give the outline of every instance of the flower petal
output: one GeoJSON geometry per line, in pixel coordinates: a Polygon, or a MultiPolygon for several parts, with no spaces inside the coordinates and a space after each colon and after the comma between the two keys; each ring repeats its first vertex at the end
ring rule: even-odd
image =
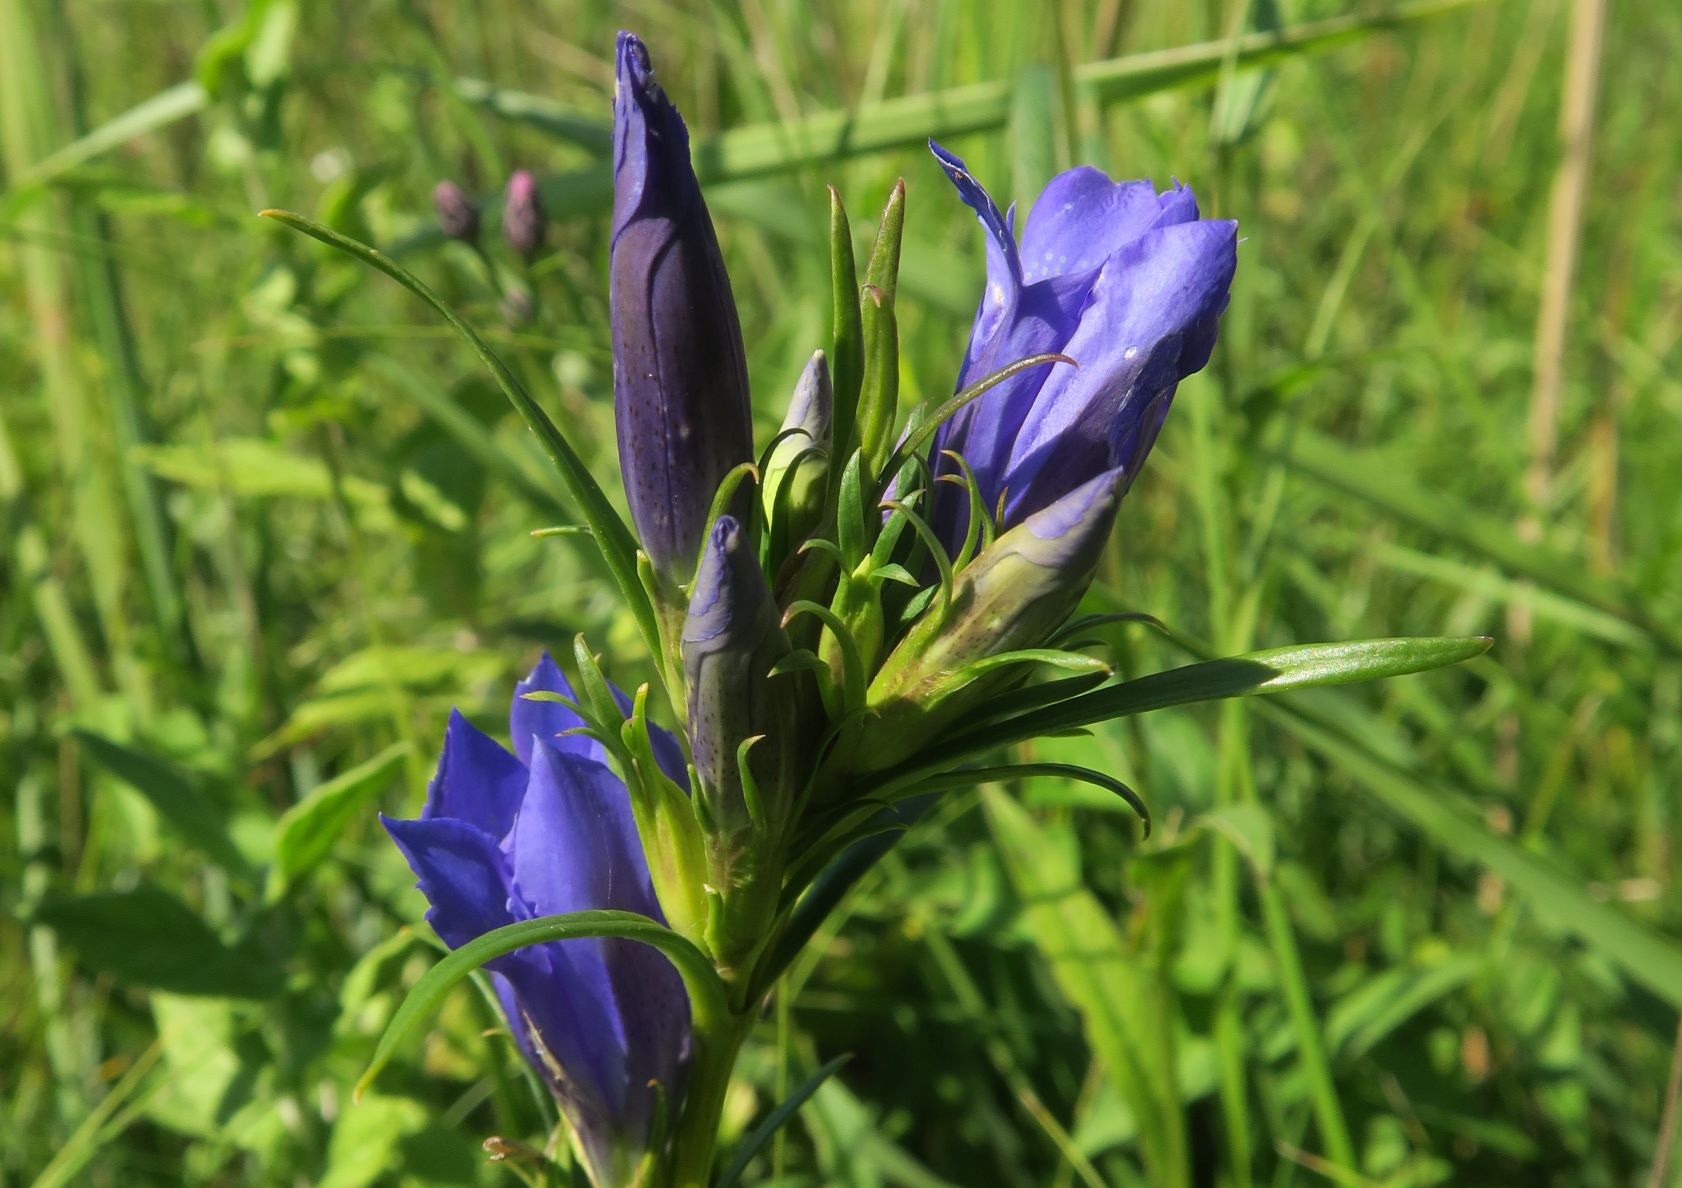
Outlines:
{"type": "MultiPolygon", "coordinates": [[[[641,913],[662,922],[624,784],[607,767],[540,742],[534,747],[531,783],[512,837],[515,893],[538,915],[595,909],[616,909],[641,913]]],[[[680,980],[667,958],[637,942],[618,939],[580,939],[557,943],[556,979],[579,1022],[614,1107],[647,1119],[647,1081],[659,1079],[668,1095],[674,1091],[686,1053],[688,1005],[680,980]]]]}
{"type": "MultiPolygon", "coordinates": [[[[655,79],[645,46],[630,34],[619,36],[614,132],[614,217],[609,270],[615,416],[623,485],[639,541],[657,572],[680,582],[688,580],[714,491],[733,466],[755,459],[747,370],[738,316],[717,239],[693,169],[683,121],[655,79]]],[[[737,493],[745,512],[748,493],[745,487],[737,493]]]]}
{"type": "Polygon", "coordinates": [[[512,837],[513,877],[519,896],[539,915],[595,909],[614,909],[638,912],[663,921],[654,893],[625,785],[609,767],[539,740],[534,746],[530,782],[512,837]]]}
{"type": "Polygon", "coordinates": [[[1054,276],[1094,273],[1121,247],[1155,228],[1195,220],[1199,213],[1191,190],[1177,184],[1160,195],[1149,181],[1113,181],[1096,167],[1080,166],[1057,175],[1048,184],[1034,204],[1024,228],[1021,255],[1024,279],[1028,283],[1054,276]]]}
{"type": "Polygon", "coordinates": [[[1122,247],[1100,271],[1079,327],[1064,348],[1081,366],[1056,369],[1047,377],[1011,449],[1003,484],[1008,494],[1006,523],[1015,523],[1101,471],[1122,466],[1130,484],[1155,438],[1177,382],[1207,363],[1236,264],[1236,225],[1226,221],[1198,221],[1157,229],[1122,247]]]}
{"type": "Polygon", "coordinates": [[[602,744],[586,735],[562,733],[583,726],[583,719],[567,706],[553,701],[528,699],[525,695],[534,692],[554,693],[576,700],[576,694],[562,671],[548,652],[544,651],[529,675],[516,684],[510,712],[511,742],[521,763],[530,768],[532,761],[532,741],[535,736],[557,749],[603,762],[606,754],[602,744]]]}
{"type": "Polygon", "coordinates": [[[431,904],[425,917],[440,937],[454,949],[493,929],[512,923],[518,918],[510,909],[510,872],[496,839],[475,825],[457,819],[406,820],[380,816],[383,824],[417,876],[419,888],[431,904]]]}
{"type": "Polygon", "coordinates": [[[508,835],[526,787],[527,771],[519,760],[453,708],[446,731],[443,750],[420,817],[424,820],[449,818],[468,822],[497,840],[508,835]]]}
{"type": "Polygon", "coordinates": [[[1012,228],[986,190],[969,172],[963,161],[930,139],[929,147],[965,202],[976,214],[986,232],[987,282],[972,329],[970,344],[971,353],[965,364],[966,374],[974,366],[976,354],[997,332],[1006,319],[1022,285],[1022,269],[1012,228]]]}

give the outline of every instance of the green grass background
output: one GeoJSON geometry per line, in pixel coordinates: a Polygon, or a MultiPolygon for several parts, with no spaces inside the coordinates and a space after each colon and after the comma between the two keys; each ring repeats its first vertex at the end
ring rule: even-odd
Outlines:
{"type": "MultiPolygon", "coordinates": [[[[863,884],[794,970],[744,1059],[726,1119],[736,1137],[829,1057],[853,1056],[748,1171],[749,1184],[888,1185],[1682,1185],[1656,1170],[1682,989],[1677,840],[1682,566],[1682,151],[1682,7],[1613,3],[1599,52],[1584,35],[1595,0],[1400,5],[1304,0],[905,0],[450,4],[407,0],[0,0],[0,783],[0,1183],[120,1185],[512,1183],[479,1149],[486,1136],[541,1143],[548,1122],[483,999],[466,989],[357,1106],[348,1095],[387,1017],[435,952],[411,879],[373,815],[416,811],[452,703],[495,729],[515,674],[584,631],[622,685],[646,674],[635,631],[576,538],[529,535],[570,518],[528,439],[464,348],[397,285],[253,214],[287,206],[394,251],[483,329],[613,485],[604,166],[615,27],[640,31],[689,123],[741,310],[764,441],[805,356],[828,337],[825,182],[839,187],[862,234],[898,175],[910,193],[900,308],[906,400],[947,394],[981,280],[980,233],[920,144],[937,134],[1005,200],[1075,162],[1195,186],[1207,212],[1241,221],[1240,271],[1213,365],[1187,384],[1104,565],[1091,608],[1145,610],[1220,651],[1368,635],[1490,633],[1497,647],[1472,665],[1381,686],[1151,715],[1038,748],[1121,775],[1151,802],[1159,827],[1147,842],[1123,806],[1087,789],[1043,780],[954,796],[863,884]],[[490,263],[430,232],[430,186],[445,175],[487,195],[518,165],[542,173],[554,221],[545,255],[524,274],[489,229],[490,263]],[[1596,99],[1587,156],[1562,148],[1560,115],[1596,99]],[[504,316],[510,288],[532,293],[527,319],[504,316]]],[[[1135,675],[1185,662],[1177,645],[1141,627],[1111,633],[1117,665],[1135,675]]]]}

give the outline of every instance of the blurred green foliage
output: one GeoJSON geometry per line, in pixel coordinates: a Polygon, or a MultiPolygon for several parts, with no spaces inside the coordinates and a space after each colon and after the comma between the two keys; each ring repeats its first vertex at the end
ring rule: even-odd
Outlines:
{"type": "MultiPolygon", "coordinates": [[[[1682,989],[1678,875],[1682,390],[1671,361],[1682,326],[1682,117],[1674,86],[1682,8],[1612,6],[1574,273],[1549,237],[1572,16],[1593,0],[1414,5],[943,0],[603,4],[281,0],[0,0],[0,776],[15,793],[0,810],[0,1183],[499,1183],[552,1122],[481,997],[465,991],[358,1105],[348,1096],[386,1019],[435,952],[408,875],[373,814],[416,808],[452,703],[494,730],[513,675],[584,631],[622,685],[643,674],[640,640],[578,536],[531,536],[571,515],[528,437],[452,334],[391,282],[253,214],[285,205],[396,252],[487,333],[608,481],[612,475],[604,162],[615,23],[637,28],[689,122],[741,309],[764,440],[829,317],[825,182],[837,185],[864,228],[899,174],[910,192],[900,314],[906,400],[948,392],[980,281],[980,235],[919,143],[942,136],[997,193],[1027,200],[1053,171],[1078,161],[1195,187],[1208,211],[1241,220],[1241,269],[1213,367],[1190,383],[1129,505],[1090,609],[1147,611],[1220,652],[1363,635],[1491,633],[1497,650],[1464,669],[1269,704],[1168,711],[1037,748],[1121,776],[1149,799],[1160,827],[1146,842],[1122,803],[1051,779],[957,796],[907,839],[818,935],[750,1048],[726,1120],[737,1137],[834,1055],[853,1056],[747,1170],[744,1183],[883,1185],[1639,1184],[1653,1165],[1682,989]],[[483,256],[431,231],[430,187],[447,176],[488,197],[515,166],[538,169],[556,225],[532,269],[501,249],[491,202],[483,256]],[[1555,450],[1532,444],[1538,308],[1552,292],[1568,313],[1555,450]]],[[[1135,624],[1107,629],[1119,667],[1136,674],[1184,662],[1179,646],[1135,624]]]]}

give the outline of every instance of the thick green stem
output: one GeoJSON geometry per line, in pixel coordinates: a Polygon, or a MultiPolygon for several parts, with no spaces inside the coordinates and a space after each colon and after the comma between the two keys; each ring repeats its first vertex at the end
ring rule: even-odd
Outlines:
{"type": "Polygon", "coordinates": [[[757,1004],[742,1013],[694,1019],[695,1051],[675,1141],[669,1188],[706,1188],[710,1182],[718,1131],[726,1096],[736,1058],[754,1020],[757,1004]]]}

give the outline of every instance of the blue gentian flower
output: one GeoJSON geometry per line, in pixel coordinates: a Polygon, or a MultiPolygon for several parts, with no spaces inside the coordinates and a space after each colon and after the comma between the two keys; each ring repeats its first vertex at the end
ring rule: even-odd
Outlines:
{"type": "MultiPolygon", "coordinates": [[[[1015,237],[1015,208],[1004,216],[961,160],[931,141],[930,147],[987,234],[987,281],[955,388],[963,388],[1023,357],[1049,352],[1066,353],[1079,365],[1034,367],[997,386],[954,416],[936,436],[931,463],[940,475],[956,469],[941,451],[958,451],[973,470],[988,510],[1004,509],[1000,529],[1008,529],[1103,473],[1119,469],[1123,493],[1137,475],[1163,423],[1178,382],[1208,363],[1236,265],[1236,223],[1201,219],[1193,192],[1178,184],[1160,194],[1149,181],[1116,182],[1089,165],[1062,172],[1047,185],[1028,215],[1020,246],[1015,237]]],[[[943,483],[936,504],[936,528],[955,552],[969,515],[961,489],[943,483]]]]}
{"type": "MultiPolygon", "coordinates": [[[[619,909],[662,920],[625,785],[609,766],[601,743],[571,731],[582,724],[577,714],[558,702],[527,700],[524,694],[539,690],[574,697],[559,667],[547,654],[516,688],[510,713],[511,753],[456,712],[452,712],[440,761],[419,820],[381,819],[417,876],[430,905],[426,919],[452,949],[519,919],[590,909],[619,909]]],[[[491,980],[519,1050],[553,1090],[599,1183],[624,1183],[647,1147],[659,1097],[674,1116],[682,1094],[690,1046],[690,1010],[680,977],[664,955],[635,941],[606,938],[569,940],[527,947],[489,962],[491,980]]],[[[682,782],[684,765],[675,738],[655,729],[656,754],[662,768],[682,782]]]]}
{"type": "Polygon", "coordinates": [[[645,45],[623,31],[618,37],[614,129],[614,203],[610,258],[610,294],[616,427],[623,480],[637,536],[658,573],[686,583],[705,532],[712,499],[721,480],[737,465],[755,460],[744,348],[735,305],[716,236],[691,163],[686,125],[654,77],[645,45]]]}

